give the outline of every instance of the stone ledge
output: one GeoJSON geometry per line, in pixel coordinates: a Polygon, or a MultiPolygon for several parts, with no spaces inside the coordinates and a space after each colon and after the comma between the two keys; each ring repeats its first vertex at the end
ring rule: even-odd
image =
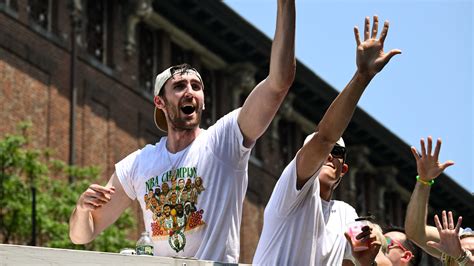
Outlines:
{"type": "Polygon", "coordinates": [[[109,266],[124,265],[158,265],[193,266],[197,265],[201,266],[214,265],[246,265],[244,264],[221,263],[211,261],[179,258],[142,256],[130,255],[124,255],[116,253],[62,249],[13,245],[0,244],[0,265],[89,265],[105,265],[109,266]]]}

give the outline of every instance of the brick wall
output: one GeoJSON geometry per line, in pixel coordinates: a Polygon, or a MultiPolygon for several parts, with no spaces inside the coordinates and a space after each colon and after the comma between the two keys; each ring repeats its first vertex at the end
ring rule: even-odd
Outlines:
{"type": "MultiPolygon", "coordinates": [[[[1,109],[0,138],[9,133],[14,133],[18,122],[32,120],[33,126],[30,131],[33,147],[42,148],[52,148],[54,157],[69,162],[70,102],[70,61],[71,57],[69,45],[69,17],[60,12],[58,32],[54,35],[36,30],[30,25],[23,11],[26,3],[19,2],[20,10],[15,16],[0,12],[0,105],[1,109]]],[[[129,58],[122,56],[115,58],[116,65],[114,70],[102,68],[84,54],[79,44],[79,55],[77,59],[76,78],[77,97],[75,138],[76,164],[83,166],[96,165],[102,169],[100,182],[105,184],[114,170],[114,164],[146,142],[157,141],[159,134],[153,123],[152,116],[153,108],[152,101],[142,96],[132,85],[136,85],[136,64],[133,57],[129,58]]],[[[138,238],[144,223],[138,217],[139,227],[132,238],[138,238]]],[[[138,216],[142,216],[137,204],[133,204],[133,210],[138,216]]],[[[122,34],[115,34],[118,43],[122,43],[122,34]]],[[[115,49],[118,54],[123,54],[119,44],[115,49]]],[[[66,5],[59,4],[59,8],[66,9],[66,5]]]]}
{"type": "MultiPolygon", "coordinates": [[[[0,137],[13,132],[19,122],[30,119],[33,123],[31,131],[34,147],[54,149],[54,157],[69,162],[70,107],[70,86],[71,60],[69,11],[66,2],[58,1],[56,32],[52,33],[38,30],[28,20],[25,10],[26,1],[19,1],[19,12],[13,15],[0,11],[0,104],[1,110],[0,137]]],[[[137,55],[128,56],[123,52],[125,36],[122,30],[126,27],[123,17],[116,15],[114,18],[117,31],[113,36],[113,65],[109,66],[102,65],[84,53],[83,37],[77,47],[76,75],[77,103],[76,109],[75,146],[76,164],[83,166],[96,165],[102,169],[100,183],[105,184],[114,170],[114,164],[136,149],[146,144],[158,141],[161,134],[155,127],[153,121],[153,106],[151,98],[144,96],[139,90],[137,76],[137,55]]],[[[268,198],[273,186],[265,186],[265,196],[260,196],[263,179],[253,178],[260,173],[251,170],[249,193],[253,195],[244,201],[241,236],[241,262],[251,262],[262,226],[264,201],[261,197],[268,198]]],[[[222,93],[216,96],[219,104],[216,108],[219,116],[232,109],[230,98],[222,93]]],[[[139,225],[132,239],[137,239],[143,228],[142,213],[136,201],[132,207],[139,225]]],[[[119,6],[116,12],[122,12],[119,6]]],[[[220,82],[226,84],[221,77],[220,82]]],[[[225,76],[224,72],[218,74],[225,76]]]]}

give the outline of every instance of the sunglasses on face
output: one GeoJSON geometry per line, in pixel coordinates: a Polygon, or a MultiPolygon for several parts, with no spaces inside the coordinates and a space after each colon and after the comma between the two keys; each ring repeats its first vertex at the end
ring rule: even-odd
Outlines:
{"type": "Polygon", "coordinates": [[[391,237],[386,236],[385,238],[387,242],[388,246],[387,247],[388,252],[391,249],[395,248],[399,248],[403,251],[405,252],[409,250],[403,246],[400,241],[393,239],[389,238],[391,237]]]}
{"type": "Polygon", "coordinates": [[[335,158],[337,158],[345,160],[346,150],[346,148],[341,146],[335,145],[330,153],[335,158]]]}

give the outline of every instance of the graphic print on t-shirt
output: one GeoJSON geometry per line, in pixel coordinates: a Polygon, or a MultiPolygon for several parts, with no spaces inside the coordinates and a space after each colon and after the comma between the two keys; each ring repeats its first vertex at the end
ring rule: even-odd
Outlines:
{"type": "Polygon", "coordinates": [[[168,237],[168,242],[171,248],[177,252],[184,250],[186,243],[186,238],[185,233],[196,229],[206,224],[202,219],[204,210],[198,208],[198,199],[201,192],[205,190],[202,178],[198,176],[196,167],[182,167],[173,171],[171,170],[166,172],[162,175],[149,178],[146,182],[146,192],[144,195],[144,201],[146,205],[146,211],[151,211],[153,215],[153,220],[151,224],[151,236],[153,240],[164,240],[168,237]]]}

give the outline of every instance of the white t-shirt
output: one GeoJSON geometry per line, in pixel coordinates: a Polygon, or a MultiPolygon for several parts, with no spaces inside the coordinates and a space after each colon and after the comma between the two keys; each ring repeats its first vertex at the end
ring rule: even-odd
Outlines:
{"type": "Polygon", "coordinates": [[[247,187],[248,180],[247,171],[250,149],[243,146],[243,137],[236,120],[241,109],[237,109],[220,119],[207,130],[202,130],[196,139],[185,149],[175,154],[169,153],[166,147],[167,138],[163,137],[156,145],[147,145],[142,149],[134,152],[116,164],[116,173],[127,195],[132,199],[138,198],[144,217],[145,227],[154,242],[154,254],[161,256],[181,256],[225,262],[238,262],[240,243],[240,228],[243,202],[247,187]]]}
{"type": "Polygon", "coordinates": [[[320,198],[320,189],[318,175],[319,171],[308,180],[300,190],[296,190],[296,162],[295,158],[284,170],[275,187],[264,213],[264,225],[253,261],[256,265],[341,265],[343,259],[352,259],[350,244],[346,240],[344,236],[346,225],[357,218],[357,214],[351,206],[341,201],[334,201],[326,202],[320,198]]]}

